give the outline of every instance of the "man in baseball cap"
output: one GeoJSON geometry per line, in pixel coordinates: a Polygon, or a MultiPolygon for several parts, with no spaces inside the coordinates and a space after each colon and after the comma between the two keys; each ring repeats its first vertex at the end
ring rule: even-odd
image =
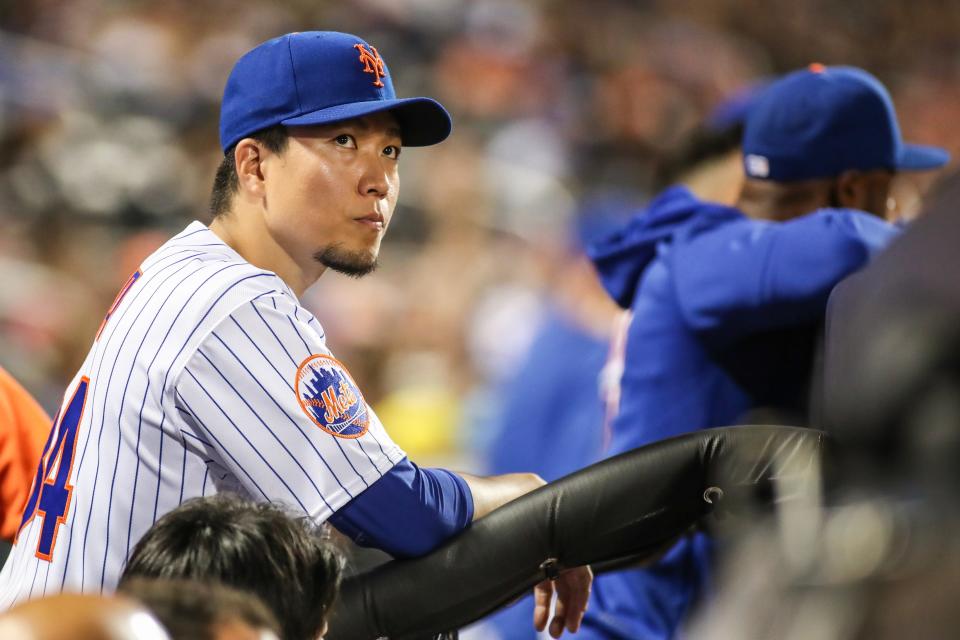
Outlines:
{"type": "Polygon", "coordinates": [[[758,217],[771,217],[765,212],[770,205],[781,219],[789,212],[784,209],[810,211],[819,206],[845,206],[884,215],[889,186],[895,171],[937,169],[947,163],[950,154],[937,147],[903,143],[891,97],[882,84],[870,74],[859,68],[813,64],[807,68],[789,74],[766,89],[747,120],[743,141],[744,167],[748,185],[741,197],[741,204],[752,208],[757,203],[758,217]]]}
{"type": "MultiPolygon", "coordinates": [[[[891,181],[897,171],[937,168],[947,162],[949,154],[938,148],[904,144],[889,95],[879,81],[861,69],[815,65],[786,75],[763,90],[747,114],[743,143],[744,184],[734,207],[701,201],[681,186],[665,190],[618,233],[589,251],[610,295],[633,315],[625,329],[625,354],[616,413],[612,418],[611,455],[688,431],[744,422],[755,410],[773,408],[792,420],[804,421],[815,345],[830,291],[840,280],[860,268],[895,236],[898,229],[884,221],[891,181]]],[[[700,532],[681,541],[653,566],[601,576],[596,580],[581,638],[671,638],[709,580],[713,542],[700,532]]]]}
{"type": "MultiPolygon", "coordinates": [[[[399,196],[401,147],[436,144],[450,134],[450,115],[430,98],[396,98],[389,69],[375,46],[353,35],[330,31],[287,34],[257,46],[237,62],[225,86],[220,122],[223,157],[212,188],[210,226],[195,221],[147,258],[125,284],[109,311],[87,359],[69,387],[50,446],[64,455],[44,455],[36,478],[56,477],[56,483],[35,482],[10,558],[0,576],[0,608],[47,591],[113,589],[135,543],[161,517],[189,499],[225,491],[292,506],[296,515],[329,523],[358,542],[401,557],[423,555],[493,509],[545,483],[533,473],[518,473],[484,478],[414,465],[390,436],[347,369],[330,351],[321,322],[299,302],[304,291],[329,269],[357,277],[373,271],[399,196]],[[83,463],[72,464],[74,445],[81,438],[94,444],[82,450],[83,463]],[[40,569],[55,577],[40,586],[27,579],[40,569]]],[[[539,584],[534,624],[556,636],[579,627],[593,574],[582,566],[539,584]],[[559,599],[551,620],[550,601],[555,588],[559,599]]],[[[330,297],[316,304],[337,305],[342,301],[330,297]]]]}
{"type": "Polygon", "coordinates": [[[220,143],[225,156],[217,172],[211,196],[212,230],[231,245],[231,233],[257,238],[260,245],[270,238],[278,240],[280,252],[299,262],[296,269],[277,273],[298,292],[313,283],[327,267],[355,277],[375,270],[380,243],[395,206],[399,189],[399,157],[402,146],[426,146],[442,142],[451,132],[451,118],[442,105],[428,97],[397,98],[390,71],[376,47],[354,35],[339,32],[313,31],[289,33],[260,44],[238,60],[226,81],[220,113],[220,143]],[[262,163],[275,164],[274,157],[285,165],[262,183],[258,180],[251,184],[255,199],[263,186],[271,185],[274,210],[283,210],[282,216],[225,215],[243,207],[243,176],[265,177],[258,174],[262,163]],[[362,168],[355,162],[363,159],[358,128],[365,133],[383,133],[376,141],[379,167],[368,164],[366,176],[356,175],[362,168]],[[318,196],[341,215],[317,215],[318,196]],[[357,201],[353,193],[364,189],[368,202],[357,201]],[[338,150],[319,139],[327,134],[338,150]],[[259,235],[268,221],[272,226],[266,236],[259,235]],[[287,248],[281,246],[288,241],[300,246],[287,248]],[[349,156],[353,165],[348,167],[343,161],[349,156]]]}
{"type": "MultiPolygon", "coordinates": [[[[359,277],[375,269],[380,244],[397,202],[401,146],[426,146],[441,142],[451,133],[451,117],[439,103],[428,97],[397,98],[390,70],[376,47],[353,35],[335,32],[304,32],[285,35],[259,45],[237,62],[226,83],[221,110],[220,141],[225,155],[214,186],[211,207],[214,218],[209,229],[250,263],[275,271],[297,297],[327,269],[359,277]]],[[[519,473],[483,478],[416,466],[401,454],[401,460],[340,508],[327,521],[362,544],[378,547],[396,556],[418,555],[435,547],[470,522],[506,502],[544,484],[537,475],[519,473]]],[[[582,616],[592,575],[586,566],[561,575],[556,587],[560,603],[551,621],[548,610],[555,583],[546,580],[535,590],[541,605],[534,613],[534,626],[559,637],[564,629],[575,632],[582,616]]],[[[370,430],[348,426],[342,437],[359,438],[337,442],[339,447],[381,466],[380,455],[396,447],[378,424],[374,442],[362,436],[373,433],[375,417],[369,409],[370,430]]],[[[299,385],[296,400],[324,404],[307,412],[322,430],[330,429],[327,418],[341,409],[299,385]]],[[[331,365],[322,330],[310,350],[326,374],[345,370],[340,363],[331,365]]],[[[357,386],[343,376],[338,389],[346,388],[364,403],[357,386]]],[[[299,309],[298,316],[311,317],[306,310],[299,309]]]]}

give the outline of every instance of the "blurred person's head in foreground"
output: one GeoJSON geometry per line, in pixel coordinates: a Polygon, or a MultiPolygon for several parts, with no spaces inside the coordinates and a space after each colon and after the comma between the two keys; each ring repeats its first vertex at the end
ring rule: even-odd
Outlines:
{"type": "Polygon", "coordinates": [[[343,557],[324,536],[321,528],[306,519],[294,517],[276,505],[251,502],[230,494],[221,494],[212,497],[189,500],[159,519],[135,546],[120,580],[121,591],[132,578],[181,578],[220,583],[260,597],[280,623],[284,640],[315,640],[325,632],[329,613],[338,591],[343,569],[343,557]]]}
{"type": "Polygon", "coordinates": [[[941,148],[903,143],[891,98],[883,85],[866,71],[851,67],[814,64],[783,77],[766,88],[747,117],[743,142],[743,163],[746,179],[737,206],[751,217],[779,220],[789,219],[825,207],[839,207],[857,209],[882,217],[886,216],[891,183],[896,171],[937,169],[949,161],[949,154],[941,148]]]}
{"type": "Polygon", "coordinates": [[[169,636],[154,616],[141,604],[124,598],[74,594],[62,594],[28,601],[14,607],[0,616],[0,638],[7,640],[169,640],[169,636]]]}
{"type": "Polygon", "coordinates": [[[180,579],[155,579],[137,578],[123,583],[120,593],[141,602],[161,621],[173,640],[278,640],[280,631],[279,625],[274,617],[260,600],[253,595],[217,583],[180,579]]]}
{"type": "Polygon", "coordinates": [[[220,141],[224,156],[211,192],[212,229],[251,262],[275,272],[299,294],[328,269],[359,277],[375,269],[381,241],[396,206],[400,184],[398,162],[402,146],[425,146],[439,143],[451,133],[451,117],[439,103],[427,97],[397,98],[387,66],[374,46],[350,34],[314,31],[288,34],[261,44],[237,60],[224,89],[220,118],[220,141]]]}

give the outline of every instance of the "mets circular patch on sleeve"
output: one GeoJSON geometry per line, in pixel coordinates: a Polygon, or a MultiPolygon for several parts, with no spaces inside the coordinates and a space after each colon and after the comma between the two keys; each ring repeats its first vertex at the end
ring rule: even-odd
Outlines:
{"type": "Polygon", "coordinates": [[[359,438],[367,432],[369,424],[369,409],[358,387],[343,365],[331,356],[314,354],[308,357],[299,365],[296,376],[295,387],[299,404],[308,417],[320,428],[331,435],[342,438],[359,438]]]}

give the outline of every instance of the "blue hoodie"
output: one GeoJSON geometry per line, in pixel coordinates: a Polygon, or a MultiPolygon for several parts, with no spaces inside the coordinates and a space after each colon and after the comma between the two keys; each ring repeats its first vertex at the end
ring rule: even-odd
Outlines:
{"type": "MultiPolygon", "coordinates": [[[[610,456],[659,440],[699,429],[734,424],[751,409],[766,406],[798,408],[805,402],[815,334],[823,318],[830,291],[841,279],[860,268],[898,233],[894,227],[865,212],[827,208],[782,223],[752,220],[735,208],[698,201],[686,188],[672,187],[656,198],[617,235],[589,250],[606,290],[623,307],[633,311],[627,337],[619,412],[613,421],[610,456]]],[[[688,609],[707,583],[711,542],[701,533],[684,538],[654,566],[597,577],[580,638],[672,638],[688,609]]]]}

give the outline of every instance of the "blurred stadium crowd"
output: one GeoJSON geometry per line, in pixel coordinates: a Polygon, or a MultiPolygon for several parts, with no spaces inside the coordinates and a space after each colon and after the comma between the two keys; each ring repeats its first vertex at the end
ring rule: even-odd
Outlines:
{"type": "MultiPolygon", "coordinates": [[[[863,66],[889,86],[907,139],[938,144],[960,156],[960,92],[960,5],[948,2],[785,0],[648,1],[362,0],[348,3],[289,0],[266,3],[201,0],[158,2],[94,0],[33,0],[0,8],[0,224],[0,352],[3,364],[52,413],[119,286],[146,255],[191,219],[208,220],[204,205],[219,156],[215,123],[223,82],[234,60],[253,45],[277,34],[298,29],[335,29],[362,34],[390,58],[399,94],[437,96],[455,115],[454,136],[439,148],[404,154],[404,186],[378,274],[355,283],[333,274],[309,291],[304,301],[329,331],[331,347],[349,367],[398,443],[419,460],[481,466],[485,444],[493,439],[502,387],[528,349],[559,280],[571,280],[579,244],[644,202],[658,186],[658,177],[684,139],[736,93],[756,81],[815,60],[863,66]]],[[[612,311],[598,302],[582,323],[604,340],[612,311]]],[[[904,215],[910,215],[923,184],[901,182],[896,199],[904,215]]],[[[588,283],[563,295],[587,296],[588,283]]]]}

